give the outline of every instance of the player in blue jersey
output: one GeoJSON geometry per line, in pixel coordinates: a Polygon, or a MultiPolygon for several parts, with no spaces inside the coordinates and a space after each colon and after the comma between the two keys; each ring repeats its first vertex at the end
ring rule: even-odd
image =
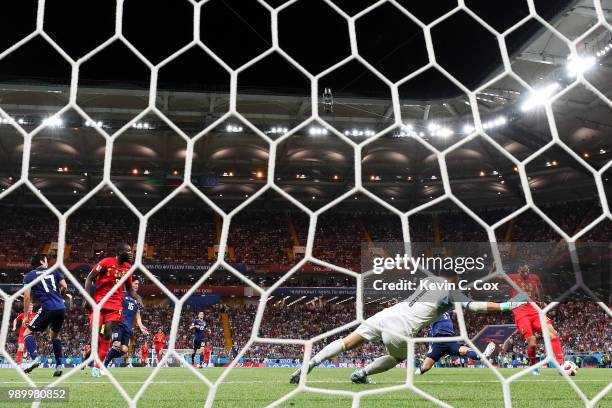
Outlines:
{"type": "MultiPolygon", "coordinates": [[[[469,347],[456,342],[442,342],[440,343],[432,342],[425,360],[422,365],[415,370],[416,375],[424,374],[432,368],[436,362],[446,355],[455,356],[465,356],[473,360],[478,360],[481,358],[469,347]]],[[[429,337],[455,337],[455,332],[452,317],[452,311],[446,311],[432,324],[429,333],[429,337]]],[[[495,349],[495,343],[489,342],[483,354],[487,358],[492,354],[495,349]]]]}
{"type": "MultiPolygon", "coordinates": [[[[128,291],[124,291],[123,294],[122,308],[120,312],[122,320],[119,324],[115,325],[111,338],[112,344],[104,360],[104,366],[107,367],[112,360],[120,357],[127,352],[129,343],[133,330],[134,320],[141,332],[145,335],[149,334],[148,330],[142,323],[139,304],[139,300],[135,299],[128,291]]],[[[135,278],[132,282],[132,288],[136,294],[139,286],[139,281],[135,278]]],[[[100,375],[94,375],[96,378],[100,375]]]]}
{"type": "Polygon", "coordinates": [[[197,315],[197,318],[193,320],[189,328],[189,329],[193,331],[194,336],[193,340],[193,344],[192,365],[195,366],[195,358],[199,349],[202,353],[202,357],[204,353],[205,339],[205,333],[206,323],[204,320],[204,312],[200,311],[197,315]]]}
{"type": "Polygon", "coordinates": [[[63,273],[58,269],[49,272],[48,258],[46,254],[36,253],[31,260],[31,264],[34,269],[25,275],[23,281],[24,286],[30,284],[42,275],[43,278],[23,292],[24,306],[24,324],[26,328],[24,334],[25,345],[30,356],[33,360],[23,371],[29,373],[40,365],[40,360],[37,356],[37,347],[34,333],[44,332],[49,326],[51,330],[50,335],[56,364],[53,376],[58,377],[62,374],[61,366],[62,350],[62,345],[59,335],[65,316],[65,304],[62,296],[67,290],[67,286],[63,273]],[[42,305],[30,322],[28,312],[32,302],[32,296],[42,305]]]}

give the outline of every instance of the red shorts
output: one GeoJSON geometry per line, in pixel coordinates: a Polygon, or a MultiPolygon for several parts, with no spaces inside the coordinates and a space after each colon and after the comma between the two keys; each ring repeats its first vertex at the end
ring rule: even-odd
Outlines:
{"type": "Polygon", "coordinates": [[[164,344],[156,344],[155,346],[155,350],[158,354],[162,351],[164,344]]]}
{"type": "Polygon", "coordinates": [[[148,357],[147,353],[143,353],[141,356],[141,360],[146,361],[148,357]]]}
{"type": "Polygon", "coordinates": [[[210,360],[210,354],[204,354],[203,360],[204,359],[206,361],[210,360]]]}
{"type": "MultiPolygon", "coordinates": [[[[115,310],[101,309],[100,314],[99,324],[100,326],[105,323],[110,321],[121,322],[122,318],[122,309],[115,310]]],[[[93,310],[89,312],[90,327],[93,326],[93,310]]]]}
{"type": "MultiPolygon", "coordinates": [[[[524,305],[514,310],[515,324],[520,334],[526,339],[535,335],[536,333],[541,334],[542,330],[541,322],[537,311],[530,305],[524,305]]],[[[550,323],[552,319],[545,317],[545,322],[550,323]]]]}

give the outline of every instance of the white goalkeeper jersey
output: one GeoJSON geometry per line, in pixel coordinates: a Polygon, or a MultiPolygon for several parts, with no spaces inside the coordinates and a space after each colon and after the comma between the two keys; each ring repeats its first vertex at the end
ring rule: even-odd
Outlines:
{"type": "Polygon", "coordinates": [[[465,299],[465,296],[459,296],[460,292],[445,289],[446,282],[443,278],[431,277],[423,280],[428,284],[432,284],[438,287],[433,290],[420,289],[416,291],[408,298],[387,309],[389,317],[393,316],[395,318],[402,321],[404,328],[403,332],[409,336],[414,336],[424,327],[438,319],[440,315],[452,308],[456,298],[465,299]]]}
{"type": "Polygon", "coordinates": [[[411,296],[395,305],[385,309],[368,319],[369,323],[381,328],[387,329],[399,334],[409,337],[414,337],[424,327],[437,320],[439,316],[453,307],[454,302],[462,302],[464,305],[471,300],[460,291],[447,288],[449,285],[445,279],[438,277],[429,277],[422,280],[428,285],[432,285],[436,287],[435,289],[418,289],[411,296]]]}

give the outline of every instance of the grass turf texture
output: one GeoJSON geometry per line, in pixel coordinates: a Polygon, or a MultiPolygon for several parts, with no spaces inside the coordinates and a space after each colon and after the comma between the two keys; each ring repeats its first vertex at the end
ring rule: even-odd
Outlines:
{"type": "MultiPolygon", "coordinates": [[[[503,407],[502,387],[489,369],[434,369],[423,376],[415,377],[415,386],[454,407],[503,407]]],[[[218,387],[214,407],[264,407],[297,387],[287,383],[291,369],[273,368],[235,368],[226,378],[226,382],[218,387]]],[[[207,386],[185,368],[162,368],[138,402],[138,407],[202,407],[208,392],[207,386]]],[[[578,407],[584,405],[568,383],[552,369],[544,369],[539,377],[528,375],[511,384],[513,407],[553,408],[562,407],[578,407]]],[[[70,400],[68,404],[44,403],[40,406],[55,407],[122,407],[128,405],[107,377],[92,378],[89,369],[77,372],[60,385],[69,388],[70,400]]],[[[353,369],[329,369],[321,368],[313,372],[309,377],[308,385],[312,387],[356,391],[400,385],[405,379],[406,370],[396,369],[372,377],[378,383],[374,385],[357,385],[350,383],[348,378],[353,369]]],[[[395,391],[362,398],[361,407],[432,407],[432,403],[409,391],[395,391]]],[[[351,407],[351,398],[343,396],[332,396],[310,392],[299,394],[282,405],[289,407],[351,407]]],[[[592,398],[611,381],[612,369],[582,369],[574,379],[588,398],[592,398]]],[[[139,368],[127,369],[121,368],[110,370],[130,396],[134,396],[151,373],[153,369],[139,368]]],[[[0,373],[0,388],[25,386],[23,380],[14,370],[2,369],[0,373]]],[[[51,382],[52,369],[36,369],[30,377],[41,386],[51,382]]],[[[199,370],[213,382],[223,373],[221,368],[199,370]]],[[[599,403],[598,407],[612,407],[612,396],[608,395],[599,403]]],[[[0,407],[24,407],[32,405],[0,401],[0,407]]],[[[503,369],[502,374],[507,376],[519,370],[503,369]]]]}

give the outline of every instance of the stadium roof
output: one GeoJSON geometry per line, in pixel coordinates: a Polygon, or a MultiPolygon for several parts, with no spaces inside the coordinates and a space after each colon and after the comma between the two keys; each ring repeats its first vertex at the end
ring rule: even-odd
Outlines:
{"type": "MultiPolygon", "coordinates": [[[[432,68],[399,86],[402,128],[387,129],[395,121],[389,87],[363,64],[354,60],[320,78],[319,91],[329,88],[332,97],[319,95],[320,116],[339,132],[358,142],[386,129],[385,136],[364,148],[362,156],[364,185],[384,199],[406,210],[434,198],[442,192],[441,170],[431,147],[442,150],[462,140],[474,128],[468,96],[438,71],[432,68]]],[[[71,110],[57,122],[52,122],[33,139],[30,172],[34,184],[57,204],[71,204],[98,183],[104,163],[105,143],[90,122],[71,110]]],[[[268,145],[244,123],[230,118],[201,138],[194,149],[193,182],[217,202],[230,206],[261,188],[267,174],[268,145]]],[[[277,148],[276,184],[315,208],[353,187],[353,149],[320,124],[313,123],[296,132],[277,148]]],[[[181,182],[186,144],[159,116],[147,115],[116,140],[113,151],[112,178],[131,199],[153,204],[181,182]]],[[[68,103],[70,68],[43,38],[36,37],[0,61],[0,106],[29,132],[68,103]]],[[[109,135],[117,131],[147,107],[149,76],[147,66],[117,41],[81,66],[77,103],[109,135]]],[[[196,46],[160,70],[156,107],[190,137],[210,126],[229,109],[229,76],[226,70],[196,46]]],[[[272,54],[239,75],[237,110],[255,126],[274,139],[310,117],[310,82],[280,55],[272,54]]],[[[492,139],[520,161],[552,141],[550,126],[541,106],[525,107],[532,96],[512,77],[505,77],[478,93],[478,109],[492,139]]],[[[454,193],[470,204],[514,206],[523,202],[519,179],[511,162],[481,137],[448,154],[446,161],[454,193]]],[[[421,34],[412,21],[388,3],[361,17],[356,24],[360,54],[391,81],[396,81],[427,63],[421,34]]],[[[322,1],[299,2],[280,12],[281,47],[314,74],[336,62],[348,43],[342,18],[322,1]]],[[[463,11],[443,21],[431,31],[438,62],[467,87],[473,90],[502,71],[501,58],[496,39],[463,11]]],[[[266,50],[269,40],[267,12],[255,2],[213,1],[203,5],[202,40],[233,69],[266,50]]],[[[552,106],[560,138],[597,170],[611,159],[612,108],[580,84],[562,95],[552,106]]],[[[561,39],[533,19],[506,36],[513,71],[537,90],[558,83],[557,93],[573,81],[568,75],[568,49],[561,39]]],[[[148,58],[157,63],[189,41],[180,39],[182,21],[189,21],[190,7],[168,7],[127,1],[124,21],[125,35],[148,58]],[[163,34],[150,31],[164,21],[163,34]]],[[[581,164],[560,149],[545,150],[526,168],[537,199],[553,201],[592,197],[596,194],[593,179],[581,164]]],[[[95,30],[87,29],[91,18],[82,18],[92,7],[73,2],[59,9],[49,2],[46,30],[70,56],[79,57],[112,35],[114,8],[106,5],[96,10],[95,30]],[[76,24],[67,28],[59,23],[68,19],[76,24]]],[[[591,1],[536,1],[537,11],[571,41],[597,22],[591,1]]],[[[580,55],[597,60],[584,76],[603,94],[612,98],[611,53],[602,53],[611,41],[611,33],[601,26],[578,44],[580,55]]],[[[4,189],[18,178],[23,142],[10,124],[0,124],[0,183],[4,189]]],[[[525,2],[517,1],[502,14],[488,1],[466,1],[467,5],[496,29],[506,30],[526,14],[525,2]]],[[[403,0],[398,2],[428,23],[454,7],[455,2],[442,1],[426,6],[403,0]]],[[[37,3],[24,1],[18,14],[0,32],[20,32],[15,26],[35,17],[28,8],[37,3]]],[[[373,1],[336,1],[346,13],[355,14],[373,1]]],[[[0,45],[0,51],[16,40],[7,35],[0,45]]],[[[610,13],[610,2],[603,1],[605,12],[610,13]]]]}

